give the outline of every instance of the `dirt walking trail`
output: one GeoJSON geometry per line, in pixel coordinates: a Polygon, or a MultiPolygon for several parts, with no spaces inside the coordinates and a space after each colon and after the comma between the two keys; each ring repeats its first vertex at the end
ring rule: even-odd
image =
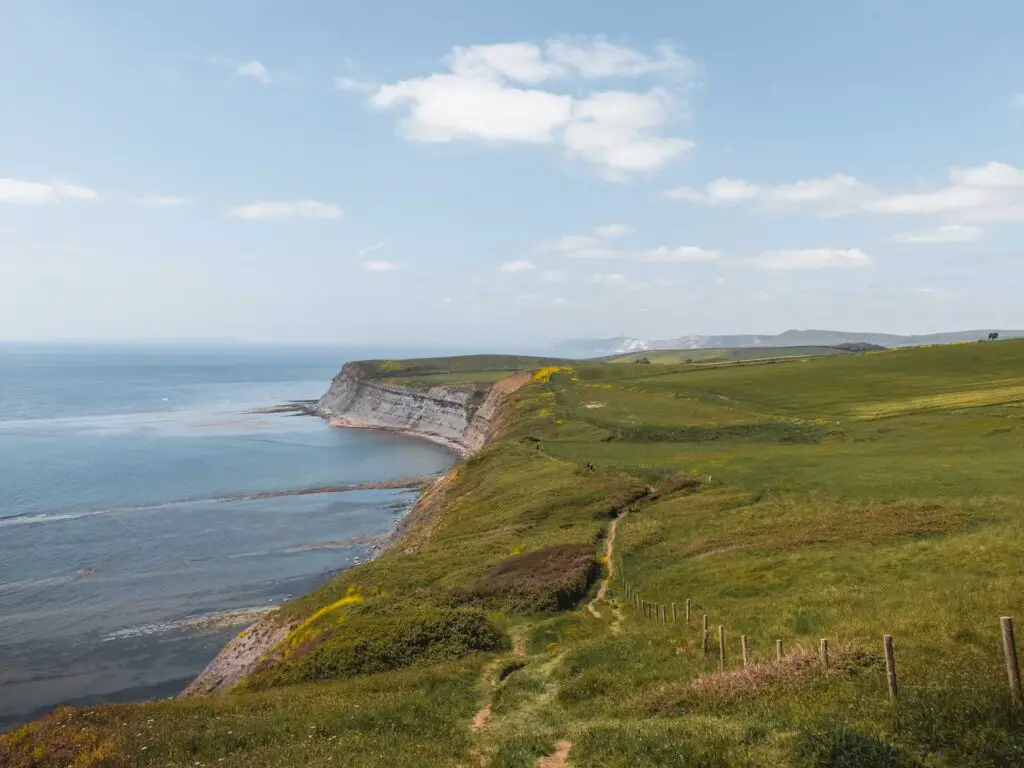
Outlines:
{"type": "MultiPolygon", "coordinates": [[[[493,696],[493,690],[497,688],[501,681],[495,679],[494,675],[502,665],[503,659],[498,658],[486,667],[483,674],[484,684],[490,688],[493,696]]],[[[526,631],[521,629],[513,632],[512,653],[513,658],[526,658],[526,631]]],[[[487,723],[492,711],[490,702],[475,714],[471,723],[471,730],[475,732],[483,729],[487,723]]]]}
{"type": "Polygon", "coordinates": [[[569,754],[573,744],[567,741],[561,741],[556,744],[556,750],[552,755],[540,758],[537,763],[538,768],[561,768],[567,765],[569,754]]]}
{"type": "Polygon", "coordinates": [[[592,601],[587,605],[587,609],[595,618],[602,618],[600,613],[595,606],[597,602],[605,600],[607,592],[611,581],[614,576],[614,549],[617,532],[618,524],[626,515],[624,514],[612,520],[605,545],[606,577],[602,582],[597,593],[592,601]]]}

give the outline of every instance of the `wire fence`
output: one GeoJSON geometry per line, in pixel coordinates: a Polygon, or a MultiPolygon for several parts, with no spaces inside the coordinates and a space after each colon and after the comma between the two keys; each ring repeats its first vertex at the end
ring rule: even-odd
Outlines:
{"type": "MultiPolygon", "coordinates": [[[[652,622],[665,625],[695,626],[696,615],[692,610],[694,606],[690,597],[681,602],[661,603],[644,599],[626,579],[621,557],[616,571],[628,604],[632,606],[640,618],[652,622]]],[[[1011,698],[1016,706],[1024,708],[1024,700],[1014,627],[1012,617],[1000,617],[1002,648],[1011,698]]],[[[882,640],[889,700],[894,704],[898,702],[900,689],[943,691],[947,689],[940,686],[924,685],[907,685],[898,681],[893,636],[884,634],[882,640]]],[[[701,651],[702,658],[707,659],[711,652],[712,635],[709,626],[707,613],[700,613],[701,651]]],[[[717,625],[717,653],[720,669],[724,671],[726,667],[726,631],[724,625],[717,625]]],[[[831,660],[829,638],[820,638],[818,650],[818,661],[825,672],[829,671],[831,660]]],[[[748,637],[740,634],[740,654],[743,668],[748,667],[751,663],[748,651],[748,637]]],[[[786,656],[783,639],[775,638],[775,663],[781,663],[786,656]]]]}

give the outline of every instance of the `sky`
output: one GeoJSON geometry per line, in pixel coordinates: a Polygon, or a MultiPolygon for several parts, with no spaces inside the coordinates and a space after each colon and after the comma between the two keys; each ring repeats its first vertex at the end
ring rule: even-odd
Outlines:
{"type": "Polygon", "coordinates": [[[212,338],[293,343],[395,343],[534,347],[556,339],[779,332],[791,328],[914,333],[1024,326],[1024,3],[1008,0],[824,0],[618,1],[310,0],[0,0],[0,340],[212,338]]]}

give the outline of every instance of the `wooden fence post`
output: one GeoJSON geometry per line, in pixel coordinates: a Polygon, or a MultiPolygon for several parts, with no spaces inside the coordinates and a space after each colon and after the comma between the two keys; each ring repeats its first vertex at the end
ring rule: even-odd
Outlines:
{"type": "Polygon", "coordinates": [[[893,641],[891,635],[884,635],[883,639],[887,673],[889,698],[891,702],[895,703],[898,699],[897,679],[893,648],[893,641]]]}
{"type": "Polygon", "coordinates": [[[674,601],[672,604],[671,602],[671,607],[672,623],[677,623],[677,605],[674,601]]]}
{"type": "Polygon", "coordinates": [[[742,662],[744,667],[748,667],[748,652],[747,639],[746,635],[741,635],[741,640],[742,662]]]}
{"type": "Polygon", "coordinates": [[[685,621],[688,626],[690,622],[690,605],[691,601],[688,597],[685,602],[685,621]]]}
{"type": "Polygon", "coordinates": [[[824,670],[827,674],[829,670],[829,655],[828,640],[823,637],[820,641],[820,655],[824,670]]]}
{"type": "Polygon", "coordinates": [[[783,643],[781,639],[776,639],[776,655],[777,661],[781,661],[783,657],[783,643]]]}
{"type": "Polygon", "coordinates": [[[719,625],[718,631],[719,637],[719,665],[721,670],[724,670],[725,666],[725,634],[723,625],[719,625]]]}
{"type": "Polygon", "coordinates": [[[1014,634],[1012,617],[1000,617],[1004,654],[1011,693],[1014,703],[1018,705],[1022,703],[1021,681],[1014,634]]]}
{"type": "Polygon", "coordinates": [[[706,614],[704,614],[702,624],[703,628],[702,643],[702,649],[704,657],[706,657],[708,653],[709,638],[708,631],[708,618],[706,614]]]}
{"type": "Polygon", "coordinates": [[[662,623],[668,625],[668,605],[662,605],[662,623]]]}

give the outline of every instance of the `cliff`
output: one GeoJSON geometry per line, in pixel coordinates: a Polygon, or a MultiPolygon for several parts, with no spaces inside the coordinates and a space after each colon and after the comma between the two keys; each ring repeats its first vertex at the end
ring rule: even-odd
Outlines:
{"type": "MultiPolygon", "coordinates": [[[[357,366],[347,363],[333,380],[329,389],[309,411],[328,420],[332,426],[386,430],[426,438],[445,445],[462,457],[469,456],[483,448],[498,435],[502,427],[501,406],[507,397],[530,381],[530,371],[512,374],[489,387],[475,384],[432,388],[424,392],[384,384],[362,376],[357,366]]],[[[295,628],[270,614],[233,639],[178,698],[212,694],[227,690],[251,673],[263,657],[295,628]]],[[[434,519],[443,506],[445,493],[454,475],[450,471],[425,492],[389,538],[388,545],[397,543],[400,552],[414,551],[422,539],[428,537],[434,519]]]]}
{"type": "Polygon", "coordinates": [[[502,399],[529,380],[529,373],[514,374],[491,387],[479,384],[437,386],[424,391],[390,385],[362,376],[356,365],[346,364],[332,382],[331,387],[311,409],[313,413],[326,419],[333,426],[387,430],[421,437],[447,446],[461,456],[466,456],[485,446],[496,427],[494,420],[502,399]]]}

